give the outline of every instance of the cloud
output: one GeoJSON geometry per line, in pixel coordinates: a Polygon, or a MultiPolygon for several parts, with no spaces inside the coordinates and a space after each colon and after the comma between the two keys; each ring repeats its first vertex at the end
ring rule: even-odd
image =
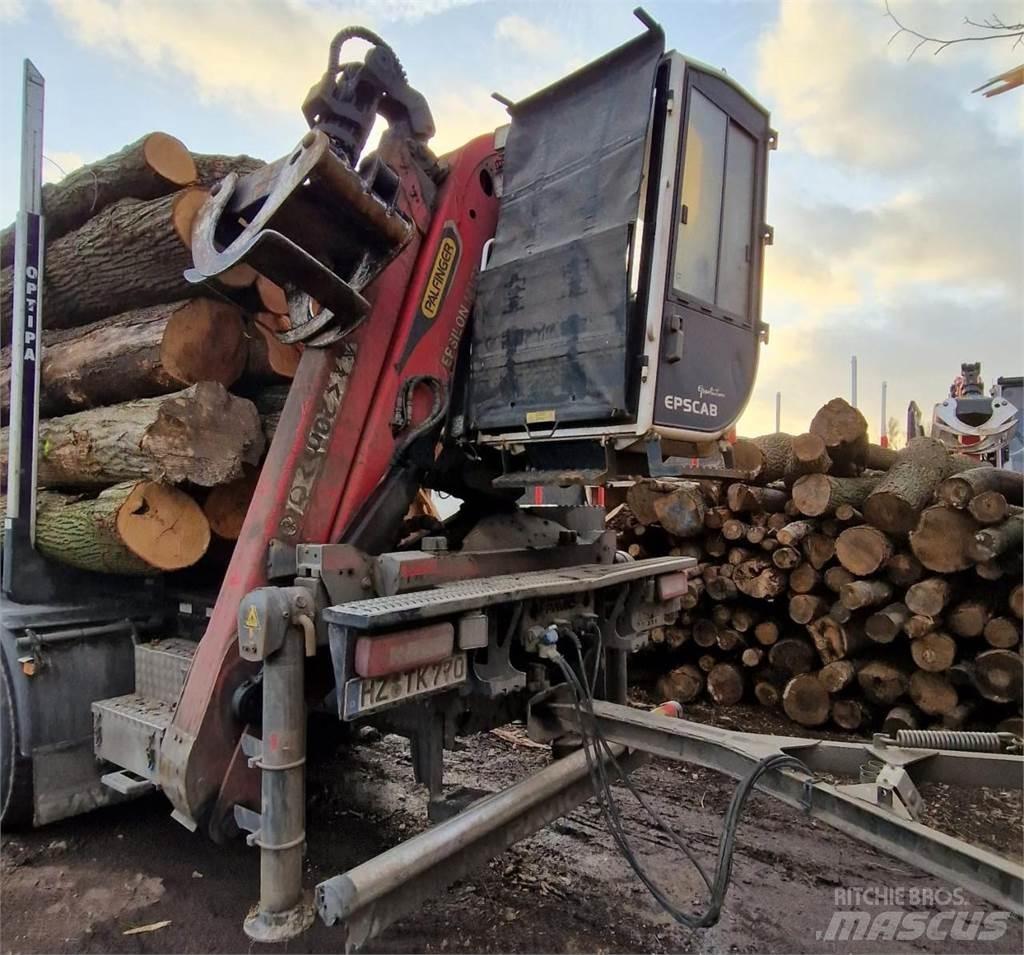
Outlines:
{"type": "Polygon", "coordinates": [[[0,22],[6,22],[20,19],[24,15],[25,9],[25,5],[24,0],[0,0],[0,22]]]}
{"type": "Polygon", "coordinates": [[[431,107],[438,133],[431,141],[431,147],[436,153],[442,154],[463,145],[480,134],[492,132],[498,127],[507,123],[509,118],[504,108],[491,97],[488,89],[482,86],[461,87],[458,92],[445,91],[431,96],[431,107]]]}
{"type": "Polygon", "coordinates": [[[54,183],[58,182],[70,173],[84,165],[86,161],[81,154],[74,152],[53,151],[44,153],[43,173],[43,183],[54,183]]]}
{"type": "Polygon", "coordinates": [[[498,21],[495,28],[495,38],[506,41],[529,55],[541,57],[548,57],[558,53],[562,47],[560,39],[555,33],[521,16],[509,14],[498,21]]]}
{"type": "Polygon", "coordinates": [[[327,40],[345,23],[359,23],[371,28],[384,22],[421,18],[464,3],[468,0],[365,0],[333,5],[303,0],[154,0],[50,0],[55,11],[81,43],[157,71],[172,69],[191,79],[203,101],[224,103],[246,113],[269,109],[291,114],[322,74],[325,65],[327,40]]]}

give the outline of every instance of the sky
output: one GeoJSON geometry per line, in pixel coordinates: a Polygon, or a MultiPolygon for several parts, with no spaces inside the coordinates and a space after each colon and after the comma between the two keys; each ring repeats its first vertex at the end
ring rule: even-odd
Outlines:
{"type": "MultiPolygon", "coordinates": [[[[898,35],[882,0],[646,0],[644,7],[664,26],[669,47],[725,69],[770,109],[781,143],[769,162],[768,217],[776,237],[766,256],[763,318],[772,326],[753,396],[739,426],[744,435],[774,430],[776,392],[782,392],[782,430],[803,432],[818,406],[837,394],[850,397],[850,356],[858,356],[858,403],[878,438],[882,381],[888,382],[888,414],[903,423],[910,399],[927,409],[943,398],[962,361],[981,361],[984,379],[1024,374],[1024,88],[989,100],[970,90],[1024,60],[1024,48],[1005,41],[958,44],[939,53],[898,35]]],[[[46,78],[45,174],[50,181],[157,128],[171,133],[199,152],[247,153],[270,161],[288,151],[306,130],[298,107],[322,72],[329,40],[341,26],[359,23],[380,32],[402,59],[411,83],[428,97],[438,130],[432,146],[441,153],[507,120],[492,91],[518,100],[638,33],[633,0],[350,0],[0,0],[0,223],[12,220],[17,204],[22,58],[30,57],[46,78]]],[[[939,38],[975,32],[962,21],[999,15],[1005,23],[1024,21],[1023,0],[890,0],[891,8],[904,23],[939,38]]]]}

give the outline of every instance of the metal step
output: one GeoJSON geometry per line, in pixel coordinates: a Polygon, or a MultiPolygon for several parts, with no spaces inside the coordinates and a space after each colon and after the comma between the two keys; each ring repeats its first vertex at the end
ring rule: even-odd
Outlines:
{"type": "Polygon", "coordinates": [[[130,694],[92,703],[94,726],[94,748],[97,758],[111,763],[148,780],[155,780],[157,758],[162,737],[173,716],[175,705],[163,700],[130,694]]]}
{"type": "Polygon", "coordinates": [[[179,638],[165,638],[135,645],[135,689],[136,695],[176,705],[197,647],[195,642],[179,638]]]}

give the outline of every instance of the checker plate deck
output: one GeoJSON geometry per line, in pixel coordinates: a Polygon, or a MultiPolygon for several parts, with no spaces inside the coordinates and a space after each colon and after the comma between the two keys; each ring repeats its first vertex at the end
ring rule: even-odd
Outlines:
{"type": "Polygon", "coordinates": [[[461,581],[427,590],[349,602],[332,606],[323,612],[328,622],[362,630],[376,629],[475,609],[496,604],[548,596],[584,592],[659,574],[685,570],[696,566],[696,559],[688,557],[665,557],[620,564],[592,564],[566,568],[503,575],[461,581]]]}

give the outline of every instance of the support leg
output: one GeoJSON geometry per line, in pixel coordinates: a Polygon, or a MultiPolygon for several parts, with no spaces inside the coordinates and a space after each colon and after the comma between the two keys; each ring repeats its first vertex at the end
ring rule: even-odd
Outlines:
{"type": "Polygon", "coordinates": [[[304,695],[304,645],[301,631],[290,627],[280,649],[265,660],[263,676],[263,737],[260,767],[262,774],[262,807],[259,832],[255,841],[261,852],[260,893],[259,904],[246,919],[243,929],[252,940],[263,942],[281,941],[298,935],[312,924],[314,913],[311,900],[303,894],[302,865],[305,845],[305,789],[306,715],[304,695]]]}

